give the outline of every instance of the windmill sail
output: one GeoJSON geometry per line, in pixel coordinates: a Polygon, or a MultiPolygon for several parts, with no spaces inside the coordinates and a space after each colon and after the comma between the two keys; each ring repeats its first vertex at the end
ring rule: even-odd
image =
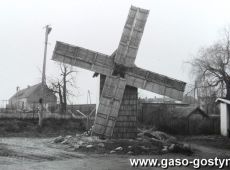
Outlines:
{"type": "Polygon", "coordinates": [[[53,60],[61,62],[75,66],[88,70],[89,70],[105,75],[110,75],[112,71],[114,63],[111,57],[107,56],[107,55],[90,50],[81,47],[75,46],[60,42],[56,42],[56,45],[53,54],[52,58],[53,60]]]}
{"type": "Polygon", "coordinates": [[[125,79],[118,77],[111,76],[107,76],[103,87],[102,93],[100,97],[100,102],[98,107],[97,114],[94,124],[93,128],[93,132],[97,134],[102,135],[109,137],[111,137],[113,133],[113,131],[118,114],[118,113],[123,96],[124,91],[125,89],[126,83],[125,79]]]}
{"type": "Polygon", "coordinates": [[[186,83],[183,82],[178,80],[174,79],[152,72],[136,67],[132,67],[134,68],[131,68],[126,72],[125,77],[126,80],[128,85],[132,86],[146,90],[151,91],[158,94],[170,97],[171,98],[179,100],[182,100],[185,87],[186,83]]]}
{"type": "Polygon", "coordinates": [[[147,10],[131,6],[130,10],[129,11],[128,17],[125,24],[121,38],[117,51],[115,58],[115,63],[129,67],[132,67],[134,64],[139,46],[143,33],[144,29],[147,19],[149,11],[147,10]]]}

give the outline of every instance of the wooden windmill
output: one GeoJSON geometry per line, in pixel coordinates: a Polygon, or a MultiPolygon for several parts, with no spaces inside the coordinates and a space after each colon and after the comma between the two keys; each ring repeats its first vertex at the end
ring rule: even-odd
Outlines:
{"type": "Polygon", "coordinates": [[[123,31],[120,42],[116,51],[110,56],[80,47],[60,42],[57,42],[54,50],[52,59],[61,62],[65,63],[98,73],[104,76],[103,86],[100,97],[99,105],[98,105],[96,117],[93,128],[93,133],[108,137],[112,136],[126,138],[135,137],[136,133],[137,93],[137,88],[139,88],[175,99],[180,100],[182,99],[184,90],[186,83],[162,75],[140,68],[136,67],[134,63],[136,58],[137,53],[149,12],[148,10],[143,9],[131,6],[123,31]]]}

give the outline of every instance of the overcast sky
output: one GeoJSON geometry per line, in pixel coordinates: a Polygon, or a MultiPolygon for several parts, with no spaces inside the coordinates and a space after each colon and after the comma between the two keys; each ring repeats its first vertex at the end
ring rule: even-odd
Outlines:
{"type": "MultiPolygon", "coordinates": [[[[130,6],[132,5],[151,10],[150,12],[140,46],[135,64],[140,67],[187,82],[192,83],[191,77],[189,77],[188,66],[183,63],[192,58],[200,47],[210,45],[218,39],[222,28],[230,24],[230,0],[62,0],[0,0],[0,16],[1,26],[0,31],[0,76],[1,80],[0,91],[0,100],[9,99],[16,91],[16,86],[23,88],[40,82],[43,56],[44,42],[44,31],[43,27],[47,24],[51,25],[53,29],[49,37],[49,41],[47,61],[47,76],[52,77],[56,76],[58,71],[54,61],[51,60],[52,53],[56,40],[61,41],[94,50],[106,54],[110,54],[117,48],[130,6]]],[[[78,89],[81,95],[72,101],[75,103],[86,103],[87,90],[91,90],[92,100],[94,102],[96,98],[96,79],[92,78],[92,72],[82,70],[78,68],[77,83],[78,89]]],[[[147,95],[142,90],[141,95],[147,95]]]]}

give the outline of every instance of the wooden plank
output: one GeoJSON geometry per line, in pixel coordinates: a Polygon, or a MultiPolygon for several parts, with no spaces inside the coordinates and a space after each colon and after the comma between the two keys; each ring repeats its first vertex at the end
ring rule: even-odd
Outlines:
{"type": "Polygon", "coordinates": [[[171,98],[178,100],[182,100],[185,87],[186,83],[169,77],[152,72],[136,67],[134,67],[128,69],[125,75],[125,78],[127,82],[127,85],[133,86],[139,88],[146,90],[151,91],[158,94],[170,97],[171,98]]]}
{"type": "Polygon", "coordinates": [[[103,87],[102,93],[100,97],[100,102],[99,104],[97,113],[93,128],[93,132],[97,134],[103,135],[109,137],[111,137],[113,133],[113,128],[114,128],[120,106],[125,88],[126,84],[126,83],[125,79],[119,77],[111,76],[107,76],[103,87]]]}
{"type": "Polygon", "coordinates": [[[123,31],[120,42],[118,48],[116,52],[115,61],[118,64],[123,65],[128,67],[132,67],[134,64],[137,53],[142,36],[149,12],[148,10],[143,9],[132,6],[131,6],[123,31]]]}
{"type": "Polygon", "coordinates": [[[114,63],[112,58],[104,54],[100,53],[90,50],[80,47],[56,41],[56,45],[53,54],[52,59],[56,61],[62,62],[68,64],[79,67],[84,69],[89,70],[105,75],[111,75],[114,63]]]}

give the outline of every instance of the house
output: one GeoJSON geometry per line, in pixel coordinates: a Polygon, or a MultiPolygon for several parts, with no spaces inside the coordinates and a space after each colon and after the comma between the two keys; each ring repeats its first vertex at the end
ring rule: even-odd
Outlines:
{"type": "MultiPolygon", "coordinates": [[[[39,103],[39,99],[43,98],[42,97],[42,84],[40,83],[32,86],[28,86],[27,88],[20,90],[17,92],[10,98],[8,103],[9,103],[7,107],[13,109],[26,110],[30,111],[33,110],[38,107],[39,103]]],[[[57,98],[53,92],[47,86],[46,85],[44,89],[45,99],[45,103],[46,103],[45,107],[47,108],[56,106],[57,102],[57,98]]]]}
{"type": "Polygon", "coordinates": [[[230,114],[229,116],[230,109],[229,111],[230,107],[230,100],[219,98],[218,99],[217,97],[216,102],[219,103],[220,111],[220,127],[221,135],[226,136],[230,136],[230,114]]]}

